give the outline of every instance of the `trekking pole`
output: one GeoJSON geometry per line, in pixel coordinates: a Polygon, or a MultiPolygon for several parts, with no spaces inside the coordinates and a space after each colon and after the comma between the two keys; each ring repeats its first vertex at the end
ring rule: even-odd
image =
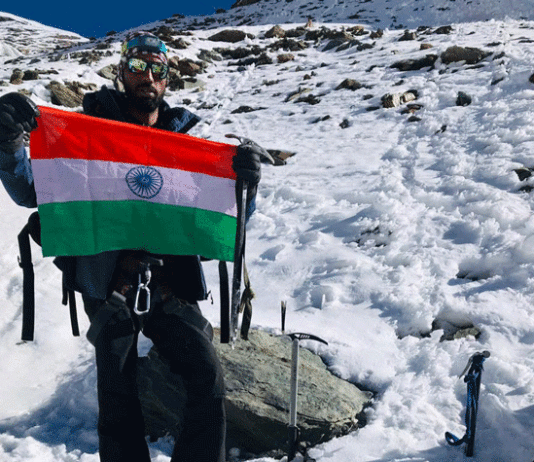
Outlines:
{"type": "MultiPolygon", "coordinates": [[[[228,309],[221,305],[221,343],[230,343],[234,345],[237,337],[239,310],[241,299],[241,284],[243,263],[245,247],[246,211],[246,204],[249,203],[249,190],[247,181],[237,177],[236,186],[237,216],[237,224],[234,255],[234,261],[232,282],[231,301],[230,312],[227,313],[228,309]]],[[[225,137],[236,139],[242,144],[253,143],[252,141],[234,134],[226,134],[225,137]]],[[[261,156],[266,158],[274,165],[274,159],[266,150],[261,156]]]]}
{"type": "Polygon", "coordinates": [[[239,177],[236,184],[236,193],[238,209],[236,235],[234,255],[231,301],[230,324],[230,342],[234,345],[236,340],[238,327],[239,308],[241,296],[241,290],[242,268],[245,240],[246,209],[246,205],[248,197],[248,193],[247,182],[239,177]]]}
{"type": "Polygon", "coordinates": [[[465,419],[466,429],[466,433],[461,439],[449,432],[445,432],[445,438],[450,445],[457,446],[466,443],[465,453],[467,457],[472,457],[474,452],[474,444],[476,428],[476,420],[478,409],[478,403],[481,380],[481,376],[484,362],[490,355],[490,351],[484,351],[481,353],[476,353],[471,356],[466,367],[460,376],[460,378],[467,373],[463,381],[467,383],[467,398],[465,419]]]}
{"type": "Polygon", "coordinates": [[[288,431],[288,457],[287,462],[291,462],[296,457],[297,448],[299,437],[299,430],[297,424],[298,371],[299,353],[299,340],[314,340],[329,345],[326,341],[314,335],[302,333],[292,333],[287,335],[292,339],[292,356],[291,371],[290,394],[290,411],[288,431]]]}

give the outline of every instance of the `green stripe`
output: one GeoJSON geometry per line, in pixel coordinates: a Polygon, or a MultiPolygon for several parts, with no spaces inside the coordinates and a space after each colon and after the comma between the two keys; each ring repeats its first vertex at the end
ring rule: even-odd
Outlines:
{"type": "Polygon", "coordinates": [[[220,213],[191,208],[140,201],[77,201],[71,202],[44,204],[39,206],[42,231],[42,244],[43,256],[67,256],[94,255],[104,251],[126,249],[141,249],[158,254],[183,255],[199,255],[211,259],[233,261],[237,218],[220,213]]]}

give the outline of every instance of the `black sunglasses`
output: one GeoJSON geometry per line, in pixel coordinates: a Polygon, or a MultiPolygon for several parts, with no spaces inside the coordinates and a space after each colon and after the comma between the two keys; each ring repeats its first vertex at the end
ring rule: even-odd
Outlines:
{"type": "Polygon", "coordinates": [[[168,66],[162,63],[152,62],[146,61],[140,58],[130,58],[127,63],[129,71],[136,74],[143,73],[150,69],[155,79],[163,80],[167,77],[169,68],[168,66]]]}

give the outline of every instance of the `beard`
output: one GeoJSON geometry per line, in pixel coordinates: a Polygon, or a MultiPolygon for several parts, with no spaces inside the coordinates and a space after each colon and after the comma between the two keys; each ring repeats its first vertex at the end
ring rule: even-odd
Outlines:
{"type": "Polygon", "coordinates": [[[156,91],[156,96],[154,97],[147,95],[141,95],[137,94],[135,90],[125,84],[125,94],[130,104],[135,108],[141,112],[147,113],[151,113],[155,111],[162,104],[163,100],[163,93],[158,95],[156,91]]]}

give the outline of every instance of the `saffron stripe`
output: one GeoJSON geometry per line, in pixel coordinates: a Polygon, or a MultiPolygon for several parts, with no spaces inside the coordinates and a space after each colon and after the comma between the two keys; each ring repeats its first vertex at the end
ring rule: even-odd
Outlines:
{"type": "Polygon", "coordinates": [[[235,181],[231,179],[211,176],[205,174],[174,169],[164,168],[156,169],[162,176],[161,188],[155,197],[148,198],[138,197],[135,188],[130,188],[126,180],[127,174],[139,165],[124,163],[113,163],[102,161],[90,161],[82,159],[37,159],[32,161],[37,195],[41,204],[78,201],[110,201],[141,200],[153,203],[190,207],[237,216],[237,208],[235,194],[235,181]]]}
{"type": "Polygon", "coordinates": [[[158,129],[93,117],[82,114],[40,106],[41,116],[38,121],[38,128],[31,133],[31,159],[62,158],[73,158],[149,165],[157,167],[178,168],[210,175],[235,179],[235,173],[232,168],[232,159],[236,151],[236,146],[206,140],[158,129]]]}
{"type": "Polygon", "coordinates": [[[141,249],[155,254],[200,255],[210,259],[233,261],[236,229],[236,219],[220,213],[139,201],[95,201],[89,202],[78,202],[39,204],[39,212],[43,229],[46,229],[50,239],[43,240],[42,246],[43,256],[67,256],[94,255],[108,250],[131,249],[141,249]]]}

